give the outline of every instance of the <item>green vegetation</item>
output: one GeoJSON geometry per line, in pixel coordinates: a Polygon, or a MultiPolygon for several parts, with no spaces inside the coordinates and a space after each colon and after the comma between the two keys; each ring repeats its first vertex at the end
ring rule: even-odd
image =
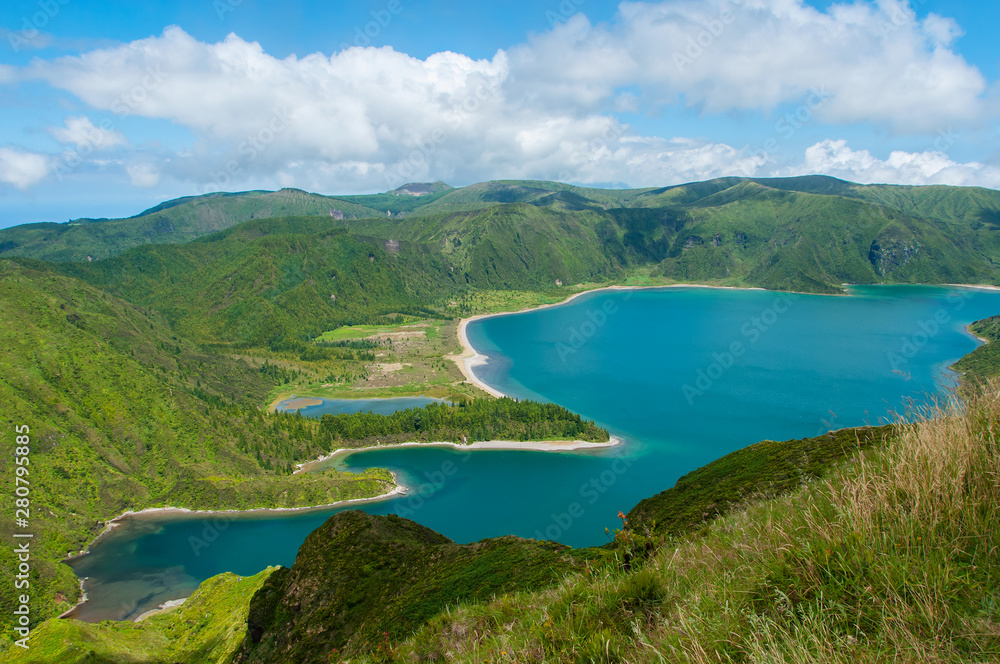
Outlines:
{"type": "MultiPolygon", "coordinates": [[[[330,198],[292,190],[216,195],[172,201],[130,220],[26,226],[0,231],[0,254],[68,261],[113,256],[139,244],[188,241],[250,221],[239,235],[245,242],[264,235],[322,236],[334,227],[346,228],[355,239],[377,237],[391,255],[399,250],[412,304],[427,305],[465,289],[545,291],[563,284],[619,281],[638,269],[664,279],[818,292],[839,292],[842,283],[989,283],[1000,255],[1000,192],[979,188],[860,185],[820,176],[780,179],[727,178],[656,189],[606,190],[535,181],[497,181],[452,190],[442,183],[412,185],[384,194],[330,198]],[[281,215],[311,215],[294,221],[252,221],[281,215]],[[331,218],[333,205],[344,214],[331,218]]],[[[229,268],[255,267],[264,292],[281,287],[267,277],[270,266],[295,285],[304,282],[276,255],[300,252],[279,242],[261,264],[247,257],[229,268]]],[[[144,266],[138,255],[131,263],[114,265],[118,273],[165,268],[172,278],[171,264],[144,266]]],[[[323,287],[316,294],[304,289],[283,303],[330,296],[323,287]]],[[[180,269],[205,268],[205,256],[181,258],[180,269]]],[[[308,273],[313,257],[303,254],[299,272],[308,273]]]]}
{"type": "MultiPolygon", "coordinates": [[[[569,576],[562,584],[539,592],[510,594],[485,603],[468,603],[440,614],[414,636],[393,648],[398,661],[697,662],[813,662],[854,664],[860,662],[987,662],[1000,658],[1000,612],[997,591],[1000,574],[1000,458],[997,454],[996,424],[1000,418],[999,383],[992,383],[986,392],[970,398],[963,410],[941,411],[927,421],[897,425],[885,445],[866,452],[820,481],[808,481],[782,497],[744,504],[695,533],[680,533],[658,541],[641,565],[569,576]]],[[[618,550],[633,548],[642,536],[627,527],[617,534],[618,550]]],[[[383,662],[376,653],[354,661],[383,662]]]]}
{"type": "Polygon", "coordinates": [[[274,192],[218,193],[178,199],[163,203],[134,217],[120,220],[82,219],[61,224],[53,223],[28,224],[0,231],[0,257],[20,256],[57,261],[80,261],[105,259],[141,245],[188,242],[249,220],[298,215],[317,215],[326,219],[327,223],[333,221],[331,214],[339,210],[345,218],[377,216],[377,211],[343,199],[311,194],[296,189],[284,189],[274,192]]]}
{"type": "MultiPolygon", "coordinates": [[[[386,470],[359,475],[329,471],[321,474],[291,475],[294,465],[329,450],[330,438],[320,431],[319,423],[288,415],[268,415],[255,408],[272,385],[266,374],[242,362],[205,352],[170,329],[159,315],[124,302],[76,280],[0,260],[0,313],[6,322],[0,329],[0,395],[6,411],[2,425],[4,466],[12,478],[14,426],[30,425],[30,476],[32,505],[31,528],[34,533],[32,579],[33,617],[37,622],[68,609],[78,598],[78,583],[69,567],[57,561],[78,552],[104,528],[104,522],[128,510],[167,505],[202,509],[306,506],[384,493],[393,483],[386,470]]],[[[15,592],[12,583],[0,588],[3,635],[8,639],[15,592]]],[[[11,546],[0,550],[2,564],[13,570],[15,558],[11,546]]],[[[13,517],[0,526],[3,536],[11,540],[13,517]]]]}
{"type": "Polygon", "coordinates": [[[607,557],[601,550],[573,550],[559,544],[506,537],[459,546],[438,533],[396,515],[375,516],[355,511],[338,513],[306,538],[291,569],[280,569],[271,576],[250,602],[247,637],[237,662],[324,662],[371,652],[383,661],[393,660],[393,644],[448,607],[462,601],[487,600],[496,595],[537,589],[552,584],[587,561],[607,557]]]}
{"type": "Polygon", "coordinates": [[[228,573],[206,580],[183,605],[166,613],[151,616],[141,622],[113,621],[91,624],[73,620],[49,620],[32,633],[30,650],[15,648],[0,655],[1,663],[46,664],[108,664],[120,662],[167,662],[181,664],[222,664],[230,662],[233,654],[241,645],[245,636],[247,611],[250,600],[276,568],[270,568],[254,576],[242,578],[228,573]]]}
{"type": "Polygon", "coordinates": [[[952,368],[963,373],[967,381],[977,383],[991,377],[1000,376],[1000,343],[1000,316],[993,316],[986,319],[976,321],[969,326],[970,331],[987,342],[955,363],[952,368]]]}
{"type": "Polygon", "coordinates": [[[862,453],[873,446],[882,446],[892,431],[890,424],[878,427],[865,427],[837,430],[817,437],[785,441],[763,441],[729,454],[680,478],[675,486],[657,495],[640,501],[627,515],[630,528],[647,535],[676,535],[695,530],[715,518],[747,504],[777,497],[798,489],[805,482],[814,481],[829,473],[831,467],[843,460],[862,453]]]}
{"type": "MultiPolygon", "coordinates": [[[[455,317],[555,303],[586,288],[612,284],[657,285],[680,281],[836,293],[843,283],[990,283],[1000,256],[1000,192],[972,188],[861,186],[821,176],[781,179],[727,178],[660,189],[602,190],[535,181],[492,182],[454,190],[438,182],[371,196],[330,198],[292,190],[211,195],[167,202],[134,218],[0,229],[0,267],[0,392],[7,414],[0,429],[9,471],[14,426],[30,424],[33,513],[33,625],[71,606],[80,590],[63,557],[78,552],[120,512],[164,505],[206,509],[303,506],[378,494],[392,486],[389,472],[291,474],[295,464],[333,449],[413,440],[562,439],[606,440],[608,433],[557,406],[476,398],[447,356],[457,350],[455,317]],[[337,416],[320,421],[262,412],[259,406],[290,392],[328,396],[427,394],[462,402],[389,416],[337,416]]],[[[931,421],[777,443],[765,441],[683,477],[675,487],[636,506],[608,551],[583,553],[507,538],[461,547],[403,520],[343,517],[325,534],[364,542],[352,555],[334,547],[325,552],[357,563],[349,568],[321,564],[322,537],[299,569],[276,571],[248,609],[251,579],[215,578],[184,608],[135,626],[48,622],[33,633],[40,661],[232,661],[248,610],[252,629],[240,658],[270,662],[312,642],[323,657],[335,648],[358,658],[477,661],[884,661],[992,661],[1000,656],[996,425],[1000,415],[993,381],[1000,368],[997,343],[988,343],[955,365],[968,376],[966,412],[943,412],[931,421]],[[309,591],[308,611],[298,614],[291,599],[309,591]]],[[[14,588],[0,589],[2,648],[9,643],[14,588]]],[[[975,322],[973,332],[992,341],[1000,337],[1000,318],[975,322]]],[[[10,546],[0,560],[13,569],[10,546]]]]}
{"type": "Polygon", "coordinates": [[[308,235],[298,231],[312,229],[311,219],[290,218],[278,221],[252,222],[185,245],[148,245],[107,260],[90,263],[59,264],[59,269],[137,305],[158,310],[179,334],[202,341],[222,342],[240,347],[258,347],[301,352],[304,342],[340,325],[392,324],[389,314],[427,315],[425,304],[440,297],[452,280],[443,262],[422,249],[405,248],[390,254],[384,241],[364,241],[338,228],[308,235]]]}
{"type": "Polygon", "coordinates": [[[386,661],[527,662],[841,662],[993,662],[1000,654],[996,589],[1000,578],[1000,458],[997,454],[996,424],[1000,419],[999,382],[970,395],[964,407],[936,412],[928,420],[835,432],[830,435],[781,443],[766,441],[716,461],[680,480],[673,489],[638,506],[608,548],[571,550],[556,544],[508,537],[461,546],[409,520],[348,512],[335,515],[305,541],[293,566],[245,580],[257,584],[270,573],[248,604],[246,591],[231,586],[231,574],[207,580],[193,600],[233,608],[209,624],[226,636],[209,648],[201,631],[207,623],[193,604],[138,624],[52,621],[34,632],[31,651],[75,655],[67,646],[85,643],[101,657],[57,660],[148,663],[165,661],[260,662],[386,661]],[[185,648],[157,650],[164,634],[187,639],[185,648]],[[659,521],[659,514],[674,509],[681,513],[673,522],[659,521]],[[242,628],[246,638],[240,647],[232,636],[242,628]]]}
{"type": "Polygon", "coordinates": [[[407,409],[387,415],[368,413],[322,415],[320,429],[334,437],[338,446],[355,447],[411,442],[432,442],[436,441],[462,443],[496,440],[531,441],[544,440],[580,440],[606,443],[610,438],[607,431],[556,404],[546,404],[530,401],[516,401],[507,397],[498,399],[478,399],[453,406],[446,404],[430,404],[422,408],[407,409]]]}

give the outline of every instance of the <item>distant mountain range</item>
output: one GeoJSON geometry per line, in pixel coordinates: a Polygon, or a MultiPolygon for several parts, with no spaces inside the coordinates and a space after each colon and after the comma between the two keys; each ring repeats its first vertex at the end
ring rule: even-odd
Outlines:
{"type": "Polygon", "coordinates": [[[724,178],[670,187],[624,190],[593,189],[543,181],[495,181],[454,189],[443,183],[410,184],[388,193],[363,196],[326,196],[290,189],[199,196],[168,201],[128,220],[82,220],[61,224],[32,224],[0,230],[0,257],[25,257],[61,262],[104,260],[147,245],[188,243],[251,222],[255,234],[322,234],[336,228],[347,228],[352,236],[398,241],[436,257],[459,282],[482,288],[528,288],[615,278],[636,267],[675,280],[710,281],[817,292],[836,292],[842,283],[981,283],[993,281],[1000,256],[1000,192],[988,189],[939,186],[858,185],[821,175],[779,179],[724,178]],[[295,224],[259,220],[298,216],[295,224]]]}

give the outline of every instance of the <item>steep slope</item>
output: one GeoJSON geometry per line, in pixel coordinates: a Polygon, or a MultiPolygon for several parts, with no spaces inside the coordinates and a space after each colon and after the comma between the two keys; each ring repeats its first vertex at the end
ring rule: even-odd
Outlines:
{"type": "Polygon", "coordinates": [[[962,358],[951,367],[956,370],[963,373],[964,377],[976,383],[992,377],[1000,376],[1000,335],[1000,315],[976,321],[969,326],[969,331],[984,341],[984,344],[962,358]]]}
{"type": "Polygon", "coordinates": [[[912,216],[976,230],[984,228],[995,231],[1000,230],[1000,191],[975,187],[956,187],[941,185],[919,186],[887,185],[854,185],[844,194],[898,210],[912,216]]]}
{"type": "MultiPolygon", "coordinates": [[[[243,363],[209,354],[171,330],[160,317],[76,280],[0,259],[0,310],[6,322],[0,329],[0,400],[5,406],[0,428],[5,471],[13,479],[15,426],[29,427],[32,547],[32,619],[38,621],[70,607],[79,593],[70,568],[56,562],[78,552],[103,529],[105,521],[127,510],[165,504],[206,509],[324,504],[340,499],[381,494],[392,484],[389,473],[290,475],[295,460],[311,458],[329,449],[329,437],[322,434],[318,424],[293,417],[263,414],[255,407],[273,384],[269,377],[243,363]]],[[[13,583],[0,587],[0,616],[6,638],[15,598],[13,583]]],[[[0,531],[9,542],[14,527],[11,501],[0,531]]],[[[1,548],[0,563],[14,570],[13,547],[1,548]]]]}
{"type": "Polygon", "coordinates": [[[378,323],[385,314],[416,312],[443,293],[456,279],[447,262],[421,247],[355,237],[343,229],[331,228],[329,218],[294,218],[251,222],[185,245],[155,245],[139,247],[114,258],[92,263],[59,264],[57,268],[134,303],[156,309],[181,333],[196,339],[221,341],[241,345],[272,346],[312,337],[341,324],[378,323]],[[314,231],[325,224],[325,231],[304,233],[298,231],[314,231]]]}
{"type": "Polygon", "coordinates": [[[776,289],[835,292],[842,283],[987,283],[995,277],[1000,258],[1000,239],[988,231],[950,228],[888,208],[849,198],[772,189],[756,182],[744,181],[698,200],[687,208],[692,221],[682,229],[662,266],[664,275],[681,280],[736,278],[744,283],[776,289]]]}
{"type": "Polygon", "coordinates": [[[114,664],[119,662],[189,664],[228,664],[244,639],[247,613],[250,600],[276,568],[270,568],[250,577],[241,577],[228,573],[208,579],[180,607],[167,614],[153,615],[139,623],[126,621],[91,624],[73,620],[49,620],[33,632],[27,652],[17,647],[0,656],[0,662],[18,662],[26,664],[114,664]]]}
{"type": "Polygon", "coordinates": [[[459,602],[482,600],[506,593],[536,589],[552,584],[585,561],[603,555],[597,550],[573,551],[559,544],[508,537],[489,539],[471,545],[457,545],[447,538],[412,521],[394,515],[376,516],[356,511],[338,513],[306,538],[292,567],[274,572],[252,599],[249,609],[247,638],[236,662],[250,663],[291,662],[324,662],[361,653],[384,651],[444,609],[459,602]]]}
{"type": "Polygon", "coordinates": [[[785,441],[763,441],[731,453],[681,477],[672,488],[640,501],[628,514],[628,522],[632,528],[640,532],[658,535],[677,535],[694,530],[748,502],[774,498],[796,490],[805,482],[814,481],[828,473],[831,467],[872,447],[883,446],[892,434],[892,426],[839,429],[817,437],[785,441]]]}
{"type": "Polygon", "coordinates": [[[57,261],[77,261],[106,258],[144,244],[183,243],[252,219],[297,215],[320,215],[326,217],[358,218],[379,215],[376,211],[361,204],[293,189],[283,189],[276,192],[251,192],[215,194],[182,198],[166,202],[130,218],[114,220],[81,219],[63,224],[49,223],[24,225],[0,230],[0,257],[20,256],[57,261]]]}

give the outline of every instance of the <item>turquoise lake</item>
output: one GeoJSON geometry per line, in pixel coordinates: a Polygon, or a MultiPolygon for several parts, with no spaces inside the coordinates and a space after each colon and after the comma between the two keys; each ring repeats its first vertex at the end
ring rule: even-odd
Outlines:
{"type": "Polygon", "coordinates": [[[282,412],[293,412],[297,409],[303,416],[318,418],[325,414],[345,414],[365,412],[380,414],[387,414],[411,408],[422,408],[432,403],[442,403],[444,400],[426,397],[411,397],[360,399],[321,399],[321,404],[294,409],[289,409],[288,404],[296,399],[292,397],[277,404],[275,410],[282,412]]]}
{"type": "MultiPolygon", "coordinates": [[[[349,506],[378,514],[396,513],[413,519],[462,543],[507,534],[556,540],[575,546],[603,544],[619,510],[627,511],[641,499],[670,487],[681,475],[757,440],[808,437],[835,428],[883,422],[912,402],[925,403],[929,395],[945,394],[955,377],[946,367],[979,344],[964,328],[970,321],[1000,313],[1000,292],[934,287],[885,286],[852,288],[850,297],[783,294],[765,291],[686,288],[599,291],[582,296],[564,306],[479,320],[468,326],[469,341],[491,360],[474,371],[487,383],[512,396],[553,401],[593,419],[627,441],[622,447],[586,453],[555,453],[401,448],[357,453],[340,462],[343,468],[388,467],[396,472],[411,494],[393,500],[349,506]],[[575,520],[567,514],[575,502],[583,515],[575,520]]],[[[165,601],[190,594],[201,580],[227,570],[248,576],[274,564],[290,565],[303,538],[341,508],[276,515],[206,518],[195,516],[129,519],[92,547],[92,553],[71,563],[80,576],[86,576],[90,600],[75,615],[86,620],[135,617],[165,601]]]]}

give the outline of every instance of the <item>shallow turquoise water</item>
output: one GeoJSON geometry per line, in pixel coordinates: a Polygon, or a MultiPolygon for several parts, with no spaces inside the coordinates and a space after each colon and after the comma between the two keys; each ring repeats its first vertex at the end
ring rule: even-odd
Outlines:
{"type": "MultiPolygon", "coordinates": [[[[354,507],[376,514],[398,513],[463,542],[507,534],[553,539],[575,546],[605,543],[604,528],[615,526],[617,512],[672,485],[679,476],[727,453],[765,438],[782,439],[809,436],[834,428],[884,421],[911,399],[922,403],[953,380],[946,367],[978,344],[963,328],[968,322],[1000,312],[1000,293],[931,287],[890,287],[853,288],[851,298],[689,288],[637,291],[602,291],[582,296],[566,306],[482,320],[469,326],[470,341],[492,360],[475,370],[486,382],[516,397],[552,400],[597,421],[628,441],[624,447],[585,454],[494,451],[459,452],[439,448],[378,450],[348,456],[344,468],[390,467],[412,491],[407,497],[354,507]]],[[[226,570],[250,575],[270,564],[290,565],[302,540],[339,508],[271,517],[250,516],[218,521],[187,517],[128,521],[93,547],[93,554],[74,562],[74,569],[88,580],[90,601],[78,615],[84,619],[118,618],[143,612],[168,599],[185,596],[203,579],[226,570]]]]}
{"type": "MultiPolygon", "coordinates": [[[[322,399],[320,404],[297,409],[303,416],[318,418],[325,414],[348,414],[364,412],[369,412],[379,414],[391,414],[398,411],[413,408],[421,408],[432,403],[440,403],[444,400],[426,397],[398,397],[394,398],[350,399],[322,399]]],[[[283,412],[294,412],[295,408],[290,411],[286,405],[296,397],[292,397],[276,405],[276,410],[283,412]]]]}

